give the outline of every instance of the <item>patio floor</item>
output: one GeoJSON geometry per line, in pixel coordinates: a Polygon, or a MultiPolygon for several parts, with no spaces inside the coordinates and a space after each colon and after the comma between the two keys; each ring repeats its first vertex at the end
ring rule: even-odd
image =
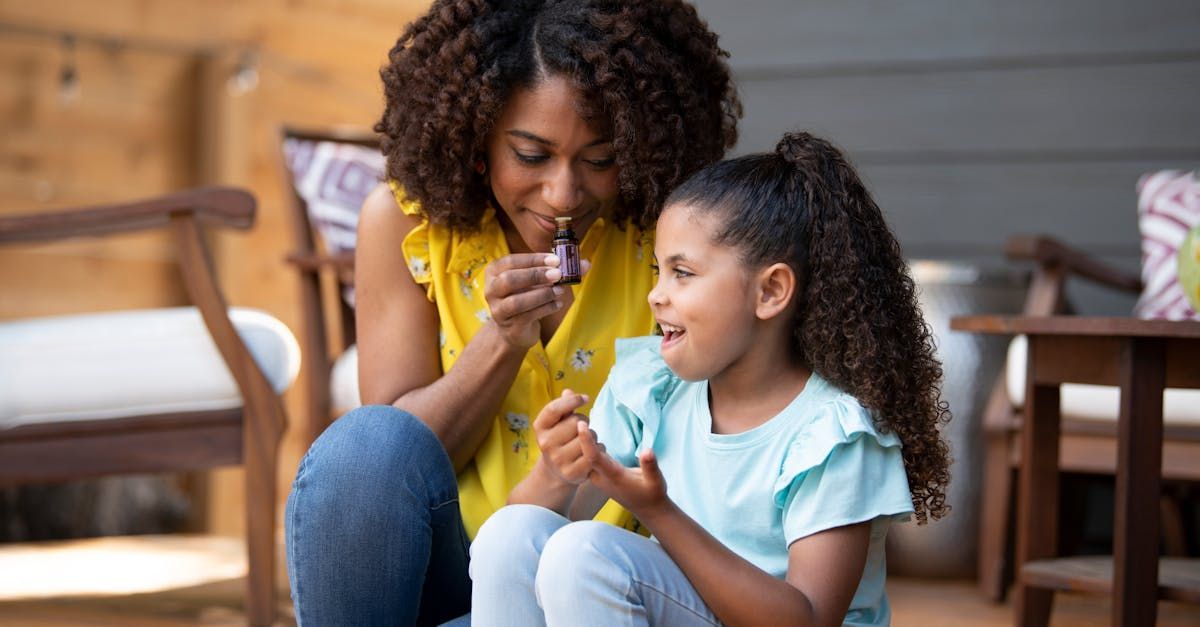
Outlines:
{"type": "MultiPolygon", "coordinates": [[[[173,535],[94,539],[51,543],[0,545],[0,626],[117,625],[143,627],[243,624],[242,599],[245,567],[241,541],[229,538],[173,535]]],[[[895,627],[991,627],[1011,624],[1011,605],[993,605],[981,598],[970,581],[891,578],[888,585],[895,627]]],[[[1057,595],[1051,625],[1058,627],[1106,625],[1111,604],[1107,599],[1074,595],[1057,595]]],[[[1162,602],[1159,607],[1159,626],[1169,627],[1200,624],[1200,606],[1162,602]]],[[[280,555],[279,625],[295,625],[280,555]]]]}

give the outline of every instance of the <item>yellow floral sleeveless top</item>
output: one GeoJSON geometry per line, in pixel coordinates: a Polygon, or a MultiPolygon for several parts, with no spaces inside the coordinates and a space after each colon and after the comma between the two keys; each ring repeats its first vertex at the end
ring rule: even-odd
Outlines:
{"type": "MultiPolygon", "coordinates": [[[[531,423],[544,405],[568,387],[594,400],[614,362],[614,342],[617,338],[649,335],[655,325],[646,297],[653,285],[653,233],[631,226],[621,229],[602,218],[593,223],[580,244],[580,255],[592,263],[581,284],[572,286],[575,300],[548,344],[538,343],[528,351],[483,443],[458,478],[461,511],[468,536],[473,539],[481,524],[506,501],[511,489],[529,473],[540,454],[531,423]]],[[[440,325],[439,343],[442,371],[448,373],[471,338],[491,317],[483,290],[484,268],[510,251],[493,208],[488,208],[479,231],[465,234],[424,220],[402,241],[403,253],[414,280],[426,288],[428,299],[436,304],[440,325]]],[[[627,512],[610,500],[596,518],[632,529],[638,525],[627,512]]],[[[424,217],[418,202],[408,198],[394,180],[389,183],[399,206],[408,215],[424,217]]],[[[590,412],[590,403],[578,411],[590,412]]]]}

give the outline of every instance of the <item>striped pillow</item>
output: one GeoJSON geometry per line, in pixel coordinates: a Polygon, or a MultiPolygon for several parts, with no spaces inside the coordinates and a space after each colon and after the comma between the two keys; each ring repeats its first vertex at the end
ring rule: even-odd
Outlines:
{"type": "Polygon", "coordinates": [[[1142,279],[1144,288],[1135,308],[1136,315],[1143,319],[1200,320],[1200,315],[1189,303],[1180,284],[1179,276],[1178,253],[1186,238],[1188,231],[1200,224],[1200,184],[1191,173],[1166,170],[1143,176],[1138,183],[1138,209],[1142,246],[1142,279]]]}
{"type": "MultiPolygon", "coordinates": [[[[356,244],[356,229],[360,208],[367,195],[385,176],[385,159],[380,152],[357,144],[289,138],[284,141],[283,151],[297,194],[304,199],[310,222],[316,230],[326,251],[331,254],[353,252],[356,244]]],[[[346,287],[343,293],[345,299],[352,307],[354,303],[353,287],[346,287]]]]}

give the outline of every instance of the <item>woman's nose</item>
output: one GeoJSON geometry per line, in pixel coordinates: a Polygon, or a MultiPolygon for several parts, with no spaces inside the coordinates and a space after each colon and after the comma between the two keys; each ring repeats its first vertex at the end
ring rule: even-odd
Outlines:
{"type": "Polygon", "coordinates": [[[582,192],[578,178],[570,164],[563,164],[549,173],[547,178],[543,183],[543,198],[549,208],[558,213],[568,213],[578,207],[581,201],[582,192]]]}

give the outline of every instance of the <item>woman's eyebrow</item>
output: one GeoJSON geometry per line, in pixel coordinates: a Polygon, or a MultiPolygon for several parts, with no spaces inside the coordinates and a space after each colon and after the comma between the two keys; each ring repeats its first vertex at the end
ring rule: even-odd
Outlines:
{"type": "MultiPolygon", "coordinates": [[[[506,134],[538,143],[551,148],[557,147],[557,143],[529,132],[517,129],[508,130],[506,134]]],[[[602,137],[596,139],[584,146],[586,148],[607,143],[611,143],[611,139],[602,137]]]]}

